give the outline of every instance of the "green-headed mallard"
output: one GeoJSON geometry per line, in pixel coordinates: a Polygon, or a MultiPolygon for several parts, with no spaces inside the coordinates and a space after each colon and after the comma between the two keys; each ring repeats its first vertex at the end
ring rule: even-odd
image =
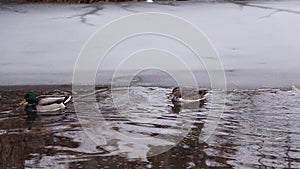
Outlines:
{"type": "Polygon", "coordinates": [[[182,98],[182,94],[180,89],[179,87],[175,87],[172,91],[172,92],[168,97],[168,99],[170,99],[174,105],[182,103],[192,103],[201,101],[205,100],[208,93],[207,90],[203,89],[198,91],[197,98],[195,98],[195,93],[194,96],[189,96],[191,97],[190,99],[188,95],[187,98],[189,99],[184,99],[182,98]]]}
{"type": "Polygon", "coordinates": [[[38,97],[32,92],[28,92],[24,97],[24,99],[18,104],[23,105],[25,104],[25,110],[27,113],[36,112],[45,112],[56,111],[61,110],[66,108],[66,104],[70,101],[72,97],[70,96],[42,96],[38,97]]]}

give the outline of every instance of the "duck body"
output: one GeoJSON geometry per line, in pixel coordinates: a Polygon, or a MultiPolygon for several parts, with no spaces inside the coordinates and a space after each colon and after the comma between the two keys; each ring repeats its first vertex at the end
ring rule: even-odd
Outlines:
{"type": "Polygon", "coordinates": [[[174,105],[181,105],[185,103],[194,103],[201,102],[205,101],[206,97],[208,94],[207,90],[206,89],[202,89],[197,92],[199,93],[189,93],[185,94],[185,95],[187,99],[182,98],[182,93],[179,87],[175,87],[172,91],[172,92],[168,97],[168,99],[170,99],[174,105]]]}
{"type": "Polygon", "coordinates": [[[32,92],[28,92],[24,97],[24,99],[20,102],[20,106],[21,105],[25,104],[24,109],[26,113],[43,112],[49,112],[61,110],[66,108],[66,104],[71,100],[71,96],[42,96],[38,97],[32,92]]]}

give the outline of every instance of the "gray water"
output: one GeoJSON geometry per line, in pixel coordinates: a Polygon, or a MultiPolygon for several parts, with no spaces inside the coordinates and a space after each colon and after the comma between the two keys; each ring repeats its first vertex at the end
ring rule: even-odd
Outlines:
{"type": "MultiPolygon", "coordinates": [[[[106,122],[106,127],[119,134],[109,138],[104,131],[99,134],[107,143],[97,144],[92,141],[81,127],[88,128],[79,122],[77,117],[82,112],[75,112],[72,105],[64,112],[58,112],[54,115],[40,114],[34,119],[28,119],[21,108],[16,106],[23,92],[31,87],[20,87],[1,89],[1,96],[0,123],[1,129],[0,136],[1,168],[120,168],[265,168],[300,168],[300,155],[299,110],[300,92],[296,89],[266,89],[230,91],[226,93],[211,90],[206,103],[177,108],[165,97],[171,92],[171,88],[137,86],[130,88],[129,96],[130,105],[118,105],[121,109],[117,109],[112,101],[112,90],[106,87],[97,89],[95,94],[102,114],[106,122]],[[221,114],[217,127],[209,139],[204,141],[199,141],[200,136],[204,129],[205,124],[212,119],[209,112],[213,110],[219,110],[221,114]],[[219,103],[212,103],[211,97],[226,95],[225,109],[220,109],[219,103]],[[142,137],[152,140],[151,142],[141,142],[142,137]]],[[[42,94],[62,94],[70,89],[63,87],[40,87],[30,88],[42,94]]],[[[128,89],[122,88],[116,88],[119,94],[128,89]]],[[[121,100],[127,96],[119,95],[121,100]]]]}

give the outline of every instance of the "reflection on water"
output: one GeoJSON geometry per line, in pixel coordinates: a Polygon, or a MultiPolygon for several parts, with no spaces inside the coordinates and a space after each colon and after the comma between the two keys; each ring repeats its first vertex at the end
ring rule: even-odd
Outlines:
{"type": "MultiPolygon", "coordinates": [[[[300,95],[299,91],[278,90],[271,89],[230,91],[226,95],[226,106],[215,132],[207,142],[199,142],[199,138],[205,122],[209,117],[208,111],[214,109],[219,110],[218,106],[210,103],[210,96],[205,104],[201,105],[181,107],[175,107],[165,98],[172,90],[168,88],[152,87],[136,87],[128,91],[130,97],[127,97],[126,92],[122,87],[116,90],[118,97],[112,102],[112,92],[107,88],[102,88],[96,91],[99,108],[103,116],[108,123],[107,127],[112,131],[120,133],[122,137],[107,137],[103,132],[103,138],[107,144],[98,145],[89,139],[79,123],[72,105],[64,112],[58,112],[54,115],[48,114],[39,114],[29,117],[16,105],[28,89],[16,88],[6,88],[0,89],[0,150],[1,155],[0,168],[235,168],[263,168],[267,167],[282,168],[300,168],[300,122],[299,107],[300,95]],[[141,142],[134,139],[153,139],[148,142],[141,142]],[[151,154],[160,151],[165,150],[158,154],[151,154]]],[[[39,94],[50,94],[54,92],[64,94],[63,91],[70,91],[69,87],[42,87],[33,89],[39,94]]],[[[212,92],[216,95],[225,94],[220,92],[212,92]]]]}
{"type": "Polygon", "coordinates": [[[205,151],[211,156],[217,156],[228,159],[227,163],[233,166],[262,167],[289,168],[300,168],[300,125],[298,121],[300,116],[299,110],[300,93],[292,91],[272,90],[259,90],[255,91],[242,91],[229,93],[227,105],[227,109],[223,114],[220,125],[215,134],[209,142],[210,148],[205,151]]]}
{"type": "MultiPolygon", "coordinates": [[[[204,116],[199,107],[199,103],[192,109],[186,109],[186,107],[182,107],[180,113],[175,109],[180,109],[180,107],[175,107],[166,99],[170,89],[154,87],[150,88],[138,87],[132,87],[128,89],[126,88],[119,88],[111,91],[109,90],[102,92],[98,95],[109,95],[104,99],[99,101],[99,107],[107,124],[104,130],[99,131],[97,134],[102,139],[106,139],[104,144],[99,143],[101,147],[111,152],[111,154],[116,154],[124,156],[128,158],[139,158],[140,160],[148,162],[147,156],[154,156],[162,153],[177,145],[189,132],[194,126],[195,122],[200,122],[196,119],[204,116]],[[112,111],[112,107],[116,108],[112,111]]],[[[101,124],[97,128],[103,127],[105,125],[101,124]]],[[[90,117],[94,120],[95,116],[90,117]]],[[[100,122],[102,120],[96,120],[100,122]]]]}

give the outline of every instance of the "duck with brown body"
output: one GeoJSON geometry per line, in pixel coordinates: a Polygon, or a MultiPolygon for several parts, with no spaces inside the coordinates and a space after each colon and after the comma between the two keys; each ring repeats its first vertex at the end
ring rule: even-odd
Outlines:
{"type": "Polygon", "coordinates": [[[175,87],[172,91],[172,92],[168,97],[168,99],[170,99],[174,105],[180,105],[182,103],[190,103],[201,102],[205,102],[206,98],[207,94],[208,96],[208,91],[205,89],[200,90],[198,91],[198,95],[196,99],[195,97],[189,98],[187,95],[187,98],[182,98],[182,93],[180,88],[179,87],[175,87]]]}

